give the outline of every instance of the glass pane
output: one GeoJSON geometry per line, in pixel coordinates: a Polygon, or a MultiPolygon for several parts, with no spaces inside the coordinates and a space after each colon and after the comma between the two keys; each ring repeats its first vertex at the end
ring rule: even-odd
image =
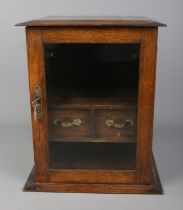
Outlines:
{"type": "Polygon", "coordinates": [[[49,143],[49,168],[74,169],[106,169],[111,170],[136,169],[136,128],[138,96],[139,62],[139,44],[44,44],[45,58],[48,119],[49,131],[48,129],[49,143]]]}

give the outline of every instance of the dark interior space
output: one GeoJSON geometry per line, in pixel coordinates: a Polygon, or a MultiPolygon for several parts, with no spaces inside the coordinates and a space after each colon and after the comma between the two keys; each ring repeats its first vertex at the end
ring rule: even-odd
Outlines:
{"type": "Polygon", "coordinates": [[[106,91],[110,91],[123,88],[130,89],[138,89],[139,57],[139,44],[71,44],[45,44],[45,51],[46,81],[48,94],[53,91],[59,89],[62,91],[75,88],[73,89],[83,92],[86,90],[95,93],[101,90],[105,89],[106,91]]]}
{"type": "Polygon", "coordinates": [[[136,164],[136,144],[124,144],[112,143],[114,144],[108,143],[68,143],[58,143],[50,142],[50,168],[71,169],[88,169],[113,170],[111,169],[120,170],[135,170],[136,164]]]}

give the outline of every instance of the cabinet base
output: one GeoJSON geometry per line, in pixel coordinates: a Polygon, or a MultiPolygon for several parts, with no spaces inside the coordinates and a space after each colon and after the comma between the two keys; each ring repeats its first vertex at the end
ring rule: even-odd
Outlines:
{"type": "Polygon", "coordinates": [[[67,192],[88,193],[103,193],[134,194],[163,194],[163,192],[161,184],[156,166],[154,159],[153,158],[152,169],[153,176],[152,183],[147,185],[131,184],[92,184],[64,183],[41,183],[35,182],[35,178],[34,167],[32,170],[26,183],[24,187],[24,191],[29,192],[67,192]]]}

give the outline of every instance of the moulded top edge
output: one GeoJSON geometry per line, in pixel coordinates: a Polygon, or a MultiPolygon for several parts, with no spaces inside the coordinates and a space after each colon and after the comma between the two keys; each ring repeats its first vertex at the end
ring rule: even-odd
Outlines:
{"type": "Polygon", "coordinates": [[[120,26],[139,27],[153,27],[166,26],[166,24],[160,22],[146,17],[136,16],[49,16],[43,18],[32,20],[27,21],[16,24],[16,26],[67,26],[116,26],[120,26]]]}

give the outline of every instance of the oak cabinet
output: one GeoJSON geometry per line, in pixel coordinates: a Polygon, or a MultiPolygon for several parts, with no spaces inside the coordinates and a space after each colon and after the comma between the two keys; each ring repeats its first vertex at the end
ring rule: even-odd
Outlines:
{"type": "Polygon", "coordinates": [[[41,19],[29,21],[18,24],[26,27],[28,61],[31,109],[35,165],[25,186],[25,191],[74,192],[123,193],[163,193],[153,157],[152,149],[153,116],[154,104],[157,40],[158,26],[166,26],[161,23],[147,18],[135,17],[48,17],[41,19]]]}

